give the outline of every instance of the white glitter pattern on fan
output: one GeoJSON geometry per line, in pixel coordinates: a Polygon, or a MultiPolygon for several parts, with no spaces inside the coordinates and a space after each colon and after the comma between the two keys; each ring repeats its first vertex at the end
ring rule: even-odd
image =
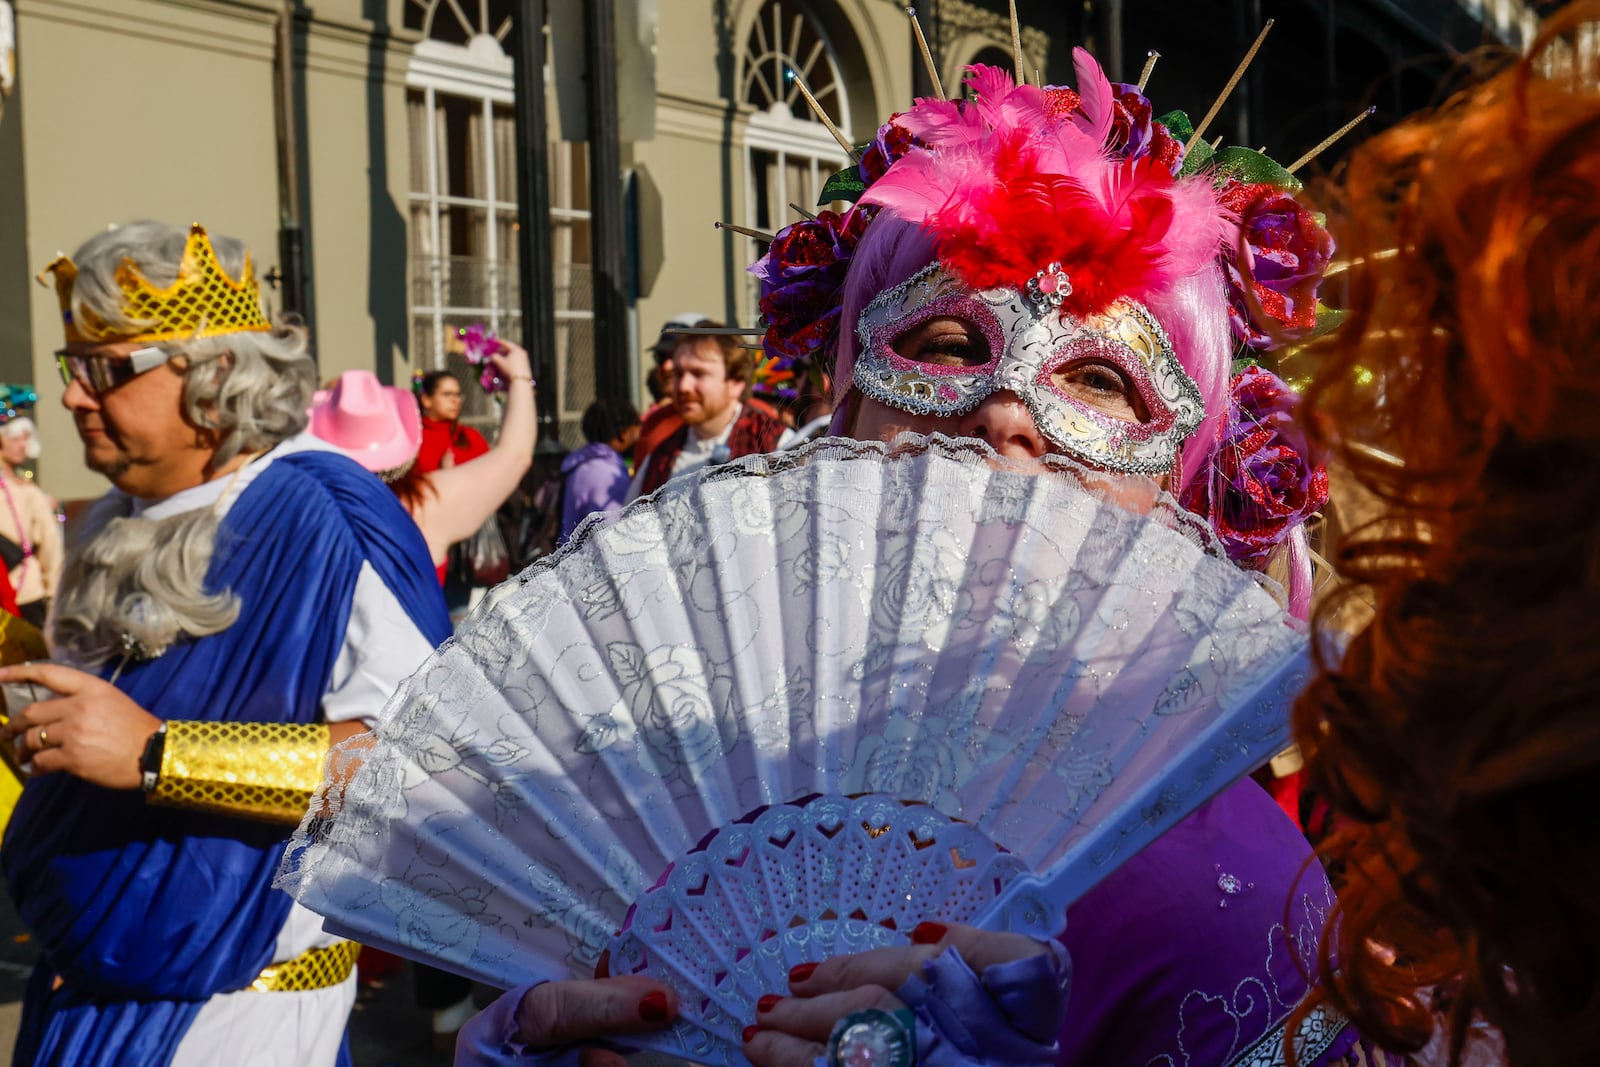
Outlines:
{"type": "MultiPolygon", "coordinates": [[[[889,445],[829,438],[788,454],[751,457],[677,480],[617,515],[588,520],[565,549],[491,592],[461,631],[400,688],[370,737],[337,750],[326,787],[291,842],[278,882],[340,934],[504,987],[592,973],[630,908],[667,868],[750,812],[824,794],[919,802],[981,834],[1026,865],[976,922],[1048,937],[1068,904],[1196,806],[1286,745],[1287,705],[1306,672],[1305,637],[1265,584],[1229,563],[1206,527],[1148,479],[1099,473],[1061,457],[1018,465],[975,441],[909,437],[889,445]]],[[[715,1048],[690,1057],[704,1064],[743,1064],[738,1032],[721,1028],[715,1048]]],[[[629,1042],[683,1053],[673,1032],[629,1042]]],[[[938,917],[941,901],[925,900],[919,917],[938,917]]],[[[855,880],[848,889],[875,893],[878,882],[855,880]]]]}

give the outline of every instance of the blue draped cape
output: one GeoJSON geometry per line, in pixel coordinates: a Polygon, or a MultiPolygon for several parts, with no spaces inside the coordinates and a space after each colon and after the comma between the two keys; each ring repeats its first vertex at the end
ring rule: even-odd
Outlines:
{"type": "MultiPolygon", "coordinates": [[[[27,996],[13,1063],[137,1067],[167,1064],[203,1003],[214,994],[245,988],[271,959],[291,898],[269,887],[288,834],[283,827],[147,806],[137,793],[104,789],[63,773],[29,781],[7,830],[0,862],[15,905],[41,945],[42,957],[27,996]]],[[[450,635],[449,621],[425,543],[414,522],[382,483],[345,457],[323,452],[298,452],[276,459],[260,473],[225,515],[207,580],[209,589],[231,589],[243,604],[239,621],[221,633],[176,645],[159,658],[127,666],[116,685],[143,707],[165,720],[314,722],[345,634],[352,596],[363,561],[369,562],[425,636],[436,645],[450,635]]]]}

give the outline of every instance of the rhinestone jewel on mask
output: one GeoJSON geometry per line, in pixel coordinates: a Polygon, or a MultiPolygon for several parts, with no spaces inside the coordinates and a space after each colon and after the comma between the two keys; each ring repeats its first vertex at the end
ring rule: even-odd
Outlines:
{"type": "Polygon", "coordinates": [[[1026,283],[1027,294],[1041,316],[1060,309],[1066,297],[1072,294],[1073,288],[1068,275],[1063,269],[1060,263],[1053,261],[1026,283]]]}

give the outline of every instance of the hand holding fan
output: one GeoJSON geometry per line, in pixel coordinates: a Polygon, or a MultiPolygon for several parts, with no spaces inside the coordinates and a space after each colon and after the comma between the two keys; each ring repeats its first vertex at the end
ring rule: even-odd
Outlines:
{"type": "Polygon", "coordinates": [[[1053,935],[1068,904],[1190,810],[1283,747],[1287,706],[1304,670],[1304,637],[1263,585],[1225,560],[1204,526],[1146,480],[1095,473],[1061,458],[1018,467],[977,443],[936,437],[883,444],[829,439],[782,457],[754,457],[675,482],[617,516],[589,522],[567,549],[492,592],[466,628],[401,689],[341,797],[328,795],[292,843],[280,883],[344,934],[502,986],[590,973],[608,948],[612,973],[647,971],[678,988],[684,1016],[673,1030],[637,1043],[709,1063],[740,1063],[740,1030],[793,964],[905,940],[918,920],[958,921],[1053,935]]]}

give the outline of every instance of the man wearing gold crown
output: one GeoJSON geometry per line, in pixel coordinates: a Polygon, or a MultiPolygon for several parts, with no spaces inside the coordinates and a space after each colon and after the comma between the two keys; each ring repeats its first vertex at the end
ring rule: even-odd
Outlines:
{"type": "Polygon", "coordinates": [[[331,743],[356,733],[450,629],[420,533],[381,481],[303,432],[315,377],[304,327],[266,319],[248,254],[239,241],[145,221],[112,229],[52,264],[68,341],[59,358],[86,463],[114,484],[74,529],[50,631],[57,663],[9,668],[0,679],[48,688],[0,733],[34,772],[8,830],[0,860],[13,900],[41,946],[41,959],[26,996],[14,1062],[23,1065],[348,1064],[345,1024],[354,996],[354,945],[335,937],[270,883],[288,831],[306,809],[331,743]]]}

